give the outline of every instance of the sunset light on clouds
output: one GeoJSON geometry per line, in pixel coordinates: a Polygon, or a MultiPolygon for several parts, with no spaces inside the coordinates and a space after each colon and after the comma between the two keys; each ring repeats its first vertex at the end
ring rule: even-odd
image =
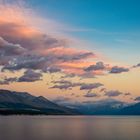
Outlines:
{"type": "MultiPolygon", "coordinates": [[[[60,12],[57,12],[58,8],[53,1],[50,0],[42,5],[39,0],[32,1],[22,0],[0,0],[0,81],[0,89],[9,89],[15,91],[25,91],[33,94],[34,95],[42,95],[54,101],[58,99],[63,102],[71,103],[93,101],[98,101],[108,99],[113,99],[129,103],[136,102],[136,98],[140,96],[140,91],[139,87],[140,79],[140,60],[139,56],[140,46],[139,48],[140,43],[138,38],[140,37],[139,26],[140,21],[138,18],[137,25],[133,23],[126,18],[130,24],[129,25],[129,31],[125,25],[125,21],[122,21],[122,27],[120,20],[118,25],[112,26],[105,29],[103,24],[108,24],[115,19],[110,15],[102,17],[100,12],[96,9],[97,15],[90,13],[88,13],[79,12],[80,9],[87,11],[82,1],[80,6],[72,0],[74,11],[79,7],[78,13],[74,15],[69,6],[65,14],[66,8],[60,10],[60,12]],[[83,18],[85,21],[78,20],[78,16],[83,18]],[[100,27],[96,26],[98,20],[100,27]],[[64,18],[69,15],[69,19],[66,18],[64,18]],[[92,22],[89,23],[90,17],[92,22]],[[54,9],[54,13],[50,14],[54,9]],[[86,18],[86,14],[90,16],[86,18]],[[105,21],[101,24],[102,20],[105,21]]],[[[119,16],[119,11],[113,11],[116,16],[116,21],[119,16]]],[[[122,16],[126,17],[129,13],[128,8],[122,16]]],[[[67,1],[61,0],[64,5],[68,5],[67,1]]],[[[136,15],[135,10],[132,14],[136,15]]],[[[93,2],[89,0],[89,4],[93,2]]]]}

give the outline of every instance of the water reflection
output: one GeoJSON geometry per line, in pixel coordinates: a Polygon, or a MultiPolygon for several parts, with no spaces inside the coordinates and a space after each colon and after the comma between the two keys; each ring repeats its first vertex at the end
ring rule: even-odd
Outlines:
{"type": "Polygon", "coordinates": [[[124,116],[126,117],[108,116],[97,117],[93,116],[6,116],[8,117],[1,116],[0,119],[0,140],[140,140],[140,132],[139,134],[140,126],[140,117],[132,117],[124,116]]]}

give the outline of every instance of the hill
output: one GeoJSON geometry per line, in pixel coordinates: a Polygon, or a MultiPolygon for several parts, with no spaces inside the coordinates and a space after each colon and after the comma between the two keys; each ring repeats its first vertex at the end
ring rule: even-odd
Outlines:
{"type": "Polygon", "coordinates": [[[56,104],[41,96],[37,97],[25,92],[18,92],[6,90],[0,90],[0,114],[8,115],[11,114],[28,114],[35,115],[39,114],[52,115],[75,115],[78,113],[75,110],[65,107],[56,104]]]}

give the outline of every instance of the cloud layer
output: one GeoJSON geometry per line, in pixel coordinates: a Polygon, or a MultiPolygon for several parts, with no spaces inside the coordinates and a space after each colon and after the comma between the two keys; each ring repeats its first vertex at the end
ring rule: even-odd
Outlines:
{"type": "MultiPolygon", "coordinates": [[[[0,67],[1,73],[13,72],[14,77],[5,77],[0,79],[0,85],[10,84],[14,82],[34,82],[42,80],[43,81],[43,73],[54,74],[58,74],[64,75],[58,80],[52,81],[52,85],[48,88],[50,89],[71,90],[78,87],[80,92],[87,92],[83,97],[100,97],[96,93],[92,93],[92,89],[98,89],[99,87],[100,92],[104,92],[106,97],[116,97],[124,93],[117,90],[115,91],[107,91],[103,84],[99,82],[83,82],[89,78],[96,78],[103,75],[124,73],[125,72],[129,72],[130,68],[123,66],[119,66],[99,60],[102,59],[94,52],[77,48],[73,44],[73,40],[68,36],[64,36],[60,34],[51,33],[51,30],[56,29],[56,26],[53,25],[52,22],[48,22],[49,19],[43,19],[39,16],[31,11],[22,6],[20,7],[13,5],[8,5],[4,6],[0,6],[0,67]],[[73,82],[69,80],[74,77],[78,78],[84,81],[77,82],[73,82]],[[18,77],[14,74],[18,71],[24,73],[18,77]],[[41,26],[42,26],[44,30],[41,30],[41,26]]],[[[134,67],[139,67],[139,64],[134,67]]]]}

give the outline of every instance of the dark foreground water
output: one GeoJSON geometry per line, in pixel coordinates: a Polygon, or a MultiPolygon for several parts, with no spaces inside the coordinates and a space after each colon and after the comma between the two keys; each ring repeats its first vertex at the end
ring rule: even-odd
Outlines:
{"type": "Polygon", "coordinates": [[[140,140],[140,117],[128,116],[121,117],[119,116],[9,116],[3,117],[5,116],[0,116],[0,140],[140,140]]]}

